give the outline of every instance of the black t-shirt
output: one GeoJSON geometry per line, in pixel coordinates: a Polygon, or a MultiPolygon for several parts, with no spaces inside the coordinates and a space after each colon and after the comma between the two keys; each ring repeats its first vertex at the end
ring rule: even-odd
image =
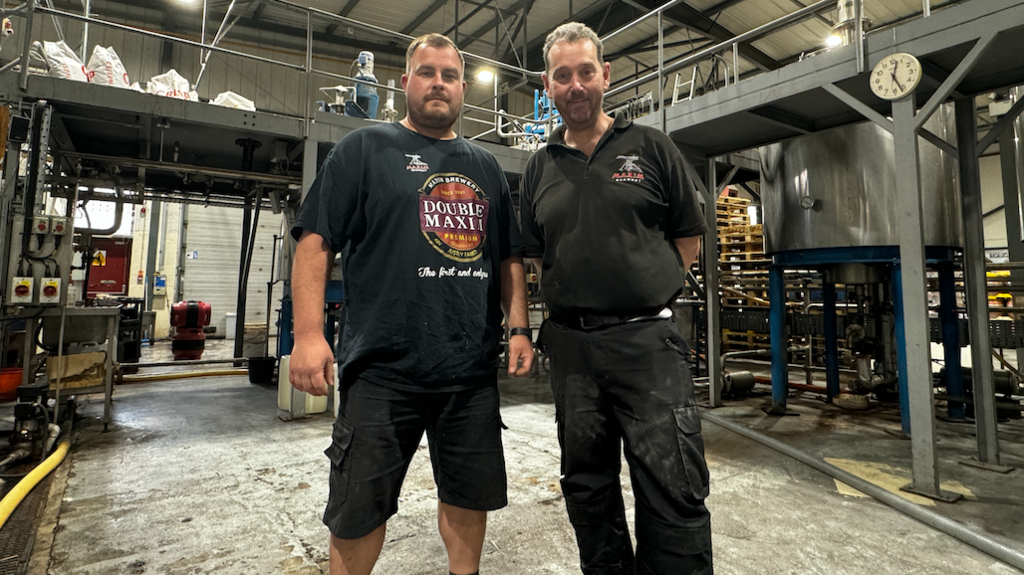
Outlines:
{"type": "Polygon", "coordinates": [[[305,229],[324,237],[332,251],[341,253],[346,292],[340,360],[343,383],[358,377],[389,387],[415,390],[452,391],[495,382],[498,359],[498,343],[502,313],[500,306],[500,261],[523,252],[521,235],[510,204],[508,183],[495,157],[460,137],[448,141],[425,137],[396,123],[373,126],[355,131],[338,142],[328,156],[304,202],[292,234],[297,239],[305,229]]]}
{"type": "Polygon", "coordinates": [[[708,228],[696,194],[687,186],[681,153],[664,132],[617,118],[597,145],[591,157],[564,144],[564,126],[556,129],[547,145],[530,158],[522,179],[520,214],[527,257],[542,257],[542,295],[554,314],[573,315],[584,313],[622,316],[649,312],[667,304],[684,284],[686,270],[672,240],[704,234],[708,228]]]}

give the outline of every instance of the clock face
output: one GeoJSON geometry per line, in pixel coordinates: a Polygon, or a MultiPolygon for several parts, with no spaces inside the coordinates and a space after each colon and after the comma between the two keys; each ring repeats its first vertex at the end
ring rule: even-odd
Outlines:
{"type": "Polygon", "coordinates": [[[909,95],[917,86],[921,80],[922,72],[920,63],[912,54],[898,53],[883,58],[874,68],[870,77],[870,86],[872,91],[876,96],[888,100],[895,100],[909,95]]]}

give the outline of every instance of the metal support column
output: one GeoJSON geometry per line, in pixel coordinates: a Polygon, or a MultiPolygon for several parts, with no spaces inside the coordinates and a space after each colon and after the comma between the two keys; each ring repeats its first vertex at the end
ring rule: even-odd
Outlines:
{"type": "Polygon", "coordinates": [[[787,337],[785,321],[786,305],[786,298],[784,270],[781,266],[771,266],[769,274],[770,328],[771,351],[772,361],[771,369],[772,379],[772,404],[768,411],[770,414],[781,415],[785,413],[788,394],[788,384],[787,337]]]}
{"type": "Polygon", "coordinates": [[[989,328],[989,319],[984,251],[982,198],[977,148],[977,132],[976,105],[972,98],[956,101],[956,122],[959,154],[959,163],[965,245],[964,256],[964,272],[971,346],[973,393],[977,443],[977,459],[980,464],[999,466],[1000,462],[996,420],[995,397],[989,328]]]}
{"type": "Polygon", "coordinates": [[[826,280],[823,284],[823,326],[825,345],[825,359],[827,390],[827,397],[829,402],[840,394],[839,375],[838,328],[836,301],[836,284],[826,280]]]}
{"type": "MultiPolygon", "coordinates": [[[[154,296],[153,291],[155,287],[157,252],[161,241],[160,234],[160,225],[162,205],[160,201],[152,200],[148,216],[149,230],[147,245],[147,250],[145,272],[145,310],[152,310],[154,296]]],[[[88,289],[88,286],[84,286],[83,292],[88,289]]]]}
{"type": "Polygon", "coordinates": [[[707,162],[707,177],[705,181],[706,207],[706,215],[709,229],[705,237],[705,278],[707,329],[707,348],[706,352],[709,380],[709,402],[711,407],[722,406],[722,390],[724,382],[724,374],[721,358],[721,331],[719,286],[720,282],[717,225],[716,192],[717,188],[716,175],[716,163],[714,157],[707,162]]]}
{"type": "MultiPolygon", "coordinates": [[[[249,249],[249,243],[253,240],[250,236],[253,202],[253,197],[251,193],[246,196],[241,233],[240,253],[236,305],[234,352],[234,358],[243,358],[245,311],[245,297],[243,293],[246,280],[246,261],[249,249]]],[[[236,362],[233,367],[240,367],[242,363],[236,362]]]]}
{"type": "Polygon", "coordinates": [[[912,483],[904,489],[930,497],[941,498],[937,468],[937,457],[935,449],[935,427],[926,280],[920,175],[917,128],[915,124],[916,100],[914,93],[892,104],[894,124],[895,165],[902,167],[896,173],[896,209],[900,223],[899,244],[903,345],[899,348],[902,356],[900,378],[905,381],[911,437],[913,477],[912,483]]]}
{"type": "MultiPolygon", "coordinates": [[[[1024,144],[1020,140],[1024,135],[1024,117],[1019,117],[998,138],[1003,192],[1005,222],[1009,259],[1013,262],[1024,262],[1024,231],[1022,231],[1021,192],[1018,168],[1021,157],[1019,151],[1024,144]]],[[[1015,269],[1010,271],[1011,280],[1014,287],[1024,287],[1024,269],[1015,269]]],[[[1017,369],[1024,368],[1024,347],[1017,349],[1017,369]]],[[[1024,96],[1024,90],[1018,88],[1010,92],[1018,99],[1024,96]]],[[[1017,315],[1018,319],[1023,316],[1017,315]]]]}
{"type": "MultiPolygon", "coordinates": [[[[959,328],[956,307],[956,294],[953,262],[944,262],[938,265],[940,296],[940,319],[942,327],[942,336],[944,351],[945,383],[947,394],[956,397],[963,397],[964,390],[962,381],[959,328]]],[[[965,406],[964,402],[950,401],[947,404],[947,416],[950,421],[965,421],[965,406]]]]}

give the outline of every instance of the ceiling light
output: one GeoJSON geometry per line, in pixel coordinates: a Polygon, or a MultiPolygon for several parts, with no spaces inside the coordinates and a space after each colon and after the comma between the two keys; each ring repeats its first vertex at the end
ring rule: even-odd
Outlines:
{"type": "Polygon", "coordinates": [[[491,70],[487,69],[482,69],[476,72],[476,79],[484,83],[490,83],[494,78],[494,74],[491,70]]]}

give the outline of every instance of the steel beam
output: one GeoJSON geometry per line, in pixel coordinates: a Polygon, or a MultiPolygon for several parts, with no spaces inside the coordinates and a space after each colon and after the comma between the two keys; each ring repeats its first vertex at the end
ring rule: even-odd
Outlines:
{"type": "Polygon", "coordinates": [[[881,114],[877,112],[862,101],[834,84],[830,83],[822,86],[827,92],[847,105],[868,119],[873,121],[888,132],[893,133],[893,122],[881,114]]]}
{"type": "Polygon", "coordinates": [[[410,34],[445,5],[448,0],[435,0],[431,5],[424,10],[399,32],[403,34],[410,34]]]}
{"type": "Polygon", "coordinates": [[[1024,110],[1024,96],[1017,99],[1008,112],[1002,116],[978,143],[977,150],[979,155],[983,154],[996,140],[1002,133],[1014,123],[1024,110]]]}
{"type": "Polygon", "coordinates": [[[956,128],[960,152],[959,164],[964,224],[964,273],[970,334],[978,461],[985,464],[999,465],[1000,459],[996,421],[995,396],[988,318],[987,280],[985,266],[982,209],[982,195],[977,150],[976,104],[974,98],[956,101],[956,128]]]}
{"type": "Polygon", "coordinates": [[[926,276],[925,272],[924,243],[918,140],[915,123],[916,100],[913,93],[905,98],[893,103],[895,165],[902,167],[896,173],[896,207],[901,225],[899,230],[901,327],[903,346],[899,349],[901,369],[899,376],[905,384],[912,452],[913,480],[909,487],[914,492],[933,497],[940,497],[935,446],[935,431],[926,276]]]}
{"type": "MultiPolygon", "coordinates": [[[[1019,138],[1024,136],[1018,129],[1023,124],[1018,120],[1009,131],[1005,131],[999,139],[1000,163],[1005,213],[1005,225],[1010,262],[1024,262],[1024,228],[1022,230],[1021,193],[1018,162],[1020,158],[1018,151],[1021,144],[1019,138]]],[[[1024,286],[1024,269],[1011,270],[1011,279],[1014,287],[1024,286]]],[[[1017,348],[1017,369],[1024,367],[1024,348],[1017,348]]],[[[1018,101],[1024,102],[1024,98],[1018,97],[1018,101]]],[[[989,215],[991,211],[983,215],[983,218],[989,215]]],[[[1024,91],[1017,90],[1023,95],[1024,91]]]]}
{"type": "Polygon", "coordinates": [[[991,45],[997,34],[989,34],[978,39],[974,46],[962,60],[916,115],[914,127],[918,129],[923,126],[935,111],[951,94],[982,57],[987,49],[991,45]]]}
{"type": "Polygon", "coordinates": [[[958,148],[949,143],[945,140],[932,132],[922,127],[919,132],[920,137],[931,143],[943,151],[954,157],[959,157],[958,148]]]}

